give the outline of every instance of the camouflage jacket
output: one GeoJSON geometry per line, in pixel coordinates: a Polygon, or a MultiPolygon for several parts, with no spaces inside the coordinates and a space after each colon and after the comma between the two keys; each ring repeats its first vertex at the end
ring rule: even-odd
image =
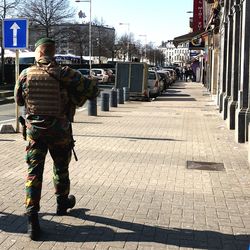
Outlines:
{"type": "MultiPolygon", "coordinates": [[[[68,116],[72,116],[72,111],[74,114],[74,109],[77,105],[79,107],[85,104],[87,99],[95,98],[98,94],[98,88],[96,84],[96,81],[90,80],[81,75],[78,71],[74,70],[67,66],[63,66],[65,67],[61,67],[60,78],[60,82],[63,86],[67,90],[69,99],[68,107],[71,114],[68,116]]],[[[27,87],[27,73],[30,68],[25,68],[21,73],[15,86],[14,94],[17,105],[21,106],[25,106],[25,94],[27,87]]],[[[46,117],[38,116],[33,116],[31,117],[27,116],[26,118],[30,120],[46,120],[46,117]]],[[[46,64],[50,63],[52,64],[57,62],[49,62],[45,60],[42,60],[38,63],[46,64]]]]}

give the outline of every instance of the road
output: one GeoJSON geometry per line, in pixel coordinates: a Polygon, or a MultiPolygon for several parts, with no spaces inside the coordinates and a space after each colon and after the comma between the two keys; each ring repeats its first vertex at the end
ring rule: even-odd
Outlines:
{"type": "Polygon", "coordinates": [[[13,103],[8,104],[0,105],[0,123],[6,123],[4,122],[14,121],[15,119],[15,104],[13,103]]]}

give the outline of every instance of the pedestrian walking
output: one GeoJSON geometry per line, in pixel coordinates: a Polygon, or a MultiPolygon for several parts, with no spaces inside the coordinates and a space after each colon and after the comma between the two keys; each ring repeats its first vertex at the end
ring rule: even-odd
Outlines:
{"type": "Polygon", "coordinates": [[[35,65],[23,70],[20,75],[15,87],[15,97],[17,105],[25,107],[25,122],[22,122],[26,128],[26,160],[28,167],[28,173],[26,183],[26,196],[25,203],[26,213],[28,220],[28,235],[33,240],[37,240],[40,235],[40,228],[38,214],[40,208],[40,204],[44,167],[46,155],[48,150],[53,160],[53,179],[57,205],[56,212],[58,216],[67,215],[67,210],[74,207],[76,202],[75,197],[69,194],[70,192],[69,164],[71,159],[74,143],[71,124],[75,111],[76,106],[82,106],[86,100],[95,98],[98,94],[98,89],[95,81],[86,78],[76,71],[67,66],[62,67],[57,64],[54,58],[56,49],[54,40],[47,38],[40,38],[35,45],[35,65]]]}
{"type": "Polygon", "coordinates": [[[185,70],[185,81],[188,82],[189,76],[189,69],[187,67],[185,70]]]}
{"type": "Polygon", "coordinates": [[[181,80],[181,73],[179,68],[177,68],[175,69],[176,75],[178,80],[181,80]]]}
{"type": "Polygon", "coordinates": [[[185,80],[185,74],[186,70],[184,66],[181,71],[182,79],[180,80],[185,80]]]}
{"type": "Polygon", "coordinates": [[[195,75],[193,69],[190,67],[189,66],[188,72],[188,76],[189,80],[193,82],[194,80],[195,82],[194,78],[195,80],[195,75]]]}

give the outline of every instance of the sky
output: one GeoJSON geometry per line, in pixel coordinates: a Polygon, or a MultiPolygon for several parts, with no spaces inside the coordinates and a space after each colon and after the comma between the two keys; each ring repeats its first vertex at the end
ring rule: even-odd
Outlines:
{"type": "MultiPolygon", "coordinates": [[[[193,11],[193,0],[91,0],[91,6],[92,20],[97,19],[104,22],[104,24],[115,28],[118,37],[119,37],[129,32],[134,35],[134,40],[140,40],[142,44],[149,43],[151,42],[154,46],[159,46],[161,42],[173,39],[175,37],[183,35],[189,32],[189,17],[193,15],[186,11],[193,11]],[[123,22],[123,26],[119,24],[123,22]]],[[[76,3],[75,0],[70,0],[71,5],[76,8],[77,12],[81,11],[85,13],[86,17],[87,18],[81,19],[76,14],[76,21],[81,22],[89,22],[89,13],[90,7],[89,2],[80,2],[76,3]]]]}

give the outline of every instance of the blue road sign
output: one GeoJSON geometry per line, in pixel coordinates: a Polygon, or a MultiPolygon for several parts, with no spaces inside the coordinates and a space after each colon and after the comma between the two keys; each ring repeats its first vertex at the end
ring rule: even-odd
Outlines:
{"type": "Polygon", "coordinates": [[[3,28],[2,26],[3,34],[3,48],[8,49],[24,49],[28,47],[28,20],[26,19],[4,19],[3,22],[3,28]]]}

